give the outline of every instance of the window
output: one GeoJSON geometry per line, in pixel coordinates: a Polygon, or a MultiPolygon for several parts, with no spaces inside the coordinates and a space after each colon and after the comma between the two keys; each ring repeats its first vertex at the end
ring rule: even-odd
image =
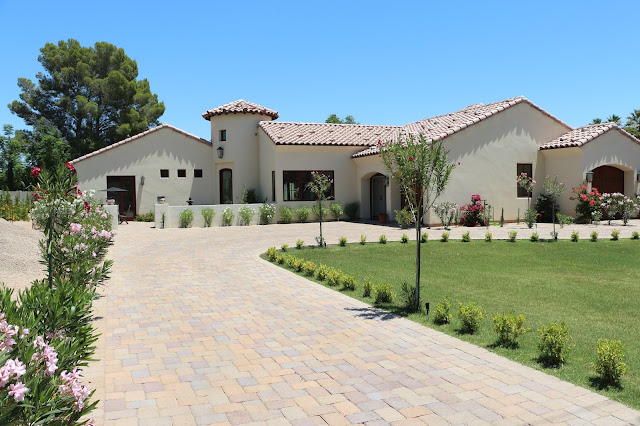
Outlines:
{"type": "Polygon", "coordinates": [[[194,169],[194,178],[201,178],[203,177],[203,173],[202,169],[194,169]]]}
{"type": "MultiPolygon", "coordinates": [[[[308,182],[309,183],[313,181],[311,171],[283,171],[283,201],[313,201],[316,199],[314,194],[307,187],[308,182]]],[[[323,173],[333,180],[334,178],[334,171],[319,171],[319,173],[323,173]]],[[[328,194],[329,198],[334,198],[334,183],[332,183],[328,194]]]]}
{"type": "Polygon", "coordinates": [[[169,178],[169,170],[167,169],[161,169],[160,172],[160,177],[163,178],[169,178]]]}
{"type": "Polygon", "coordinates": [[[275,171],[272,171],[272,177],[271,175],[272,185],[272,202],[275,202],[276,193],[275,178],[275,171]]]}
{"type": "Polygon", "coordinates": [[[219,139],[219,141],[226,141],[227,137],[227,135],[226,130],[220,130],[219,139]]]}
{"type": "MultiPolygon", "coordinates": [[[[528,163],[517,163],[517,176],[519,176],[523,173],[526,173],[528,177],[532,178],[533,176],[532,168],[532,164],[528,163]]],[[[532,193],[527,193],[527,191],[517,183],[517,198],[523,198],[532,197],[532,193]]]]}
{"type": "Polygon", "coordinates": [[[177,176],[180,178],[185,178],[186,176],[186,169],[178,169],[177,172],[177,176]]]}

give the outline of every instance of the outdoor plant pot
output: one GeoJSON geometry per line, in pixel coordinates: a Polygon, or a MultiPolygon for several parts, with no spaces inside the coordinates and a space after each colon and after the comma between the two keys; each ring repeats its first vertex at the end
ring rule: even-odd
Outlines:
{"type": "Polygon", "coordinates": [[[383,223],[387,223],[388,219],[388,215],[386,214],[379,214],[378,216],[380,223],[385,224],[383,223]]]}
{"type": "Polygon", "coordinates": [[[165,196],[158,196],[157,199],[157,203],[160,204],[164,204],[165,202],[165,196]]]}
{"type": "Polygon", "coordinates": [[[109,205],[115,205],[115,199],[109,198],[107,199],[106,200],[106,204],[109,205]]]}

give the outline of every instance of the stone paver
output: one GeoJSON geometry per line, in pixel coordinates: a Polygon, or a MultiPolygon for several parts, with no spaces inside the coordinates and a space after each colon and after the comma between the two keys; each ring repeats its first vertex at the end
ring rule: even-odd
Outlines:
{"type": "MultiPolygon", "coordinates": [[[[640,413],[604,397],[496,355],[488,351],[401,318],[380,314],[365,304],[311,282],[258,258],[269,246],[294,245],[297,238],[313,243],[318,224],[301,224],[195,229],[151,229],[148,224],[134,223],[120,227],[110,255],[115,261],[112,278],[96,306],[102,338],[98,343],[100,362],[92,365],[87,375],[102,402],[94,413],[98,424],[270,424],[485,424],[568,423],[619,424],[640,423],[640,413]]],[[[335,242],[343,235],[356,242],[362,233],[374,242],[382,232],[395,241],[407,230],[355,223],[327,223],[324,227],[328,242],[335,242]]],[[[527,238],[531,232],[523,226],[491,227],[494,238],[505,238],[509,229],[519,229],[518,237],[527,238]]],[[[629,227],[616,226],[625,238],[640,227],[636,221],[629,227]]],[[[485,229],[472,229],[472,238],[484,238],[485,229]]],[[[574,227],[560,229],[560,238],[569,236],[574,227]]],[[[614,227],[598,226],[602,238],[614,227]]],[[[443,229],[431,229],[430,239],[438,238],[443,229]]],[[[592,227],[582,227],[581,234],[586,239],[592,227]]],[[[453,228],[451,238],[458,238],[463,230],[453,228]]],[[[547,225],[541,225],[538,234],[548,233],[547,225]]]]}

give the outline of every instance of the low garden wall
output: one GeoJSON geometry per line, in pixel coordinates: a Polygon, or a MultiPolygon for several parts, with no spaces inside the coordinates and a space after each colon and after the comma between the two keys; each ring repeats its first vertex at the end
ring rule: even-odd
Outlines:
{"type": "Polygon", "coordinates": [[[258,203],[254,204],[235,204],[213,205],[186,205],[176,206],[165,204],[155,204],[155,223],[156,229],[169,228],[176,228],[180,227],[180,213],[186,209],[193,211],[193,221],[190,227],[204,227],[205,223],[202,214],[202,209],[210,208],[214,210],[215,214],[213,218],[211,226],[222,226],[222,212],[228,208],[235,214],[231,225],[234,226],[242,223],[238,213],[239,208],[247,206],[256,211],[255,212],[250,225],[254,225],[259,223],[259,213],[258,209],[263,203],[258,203]],[[164,227],[162,222],[164,214],[164,227]]]}

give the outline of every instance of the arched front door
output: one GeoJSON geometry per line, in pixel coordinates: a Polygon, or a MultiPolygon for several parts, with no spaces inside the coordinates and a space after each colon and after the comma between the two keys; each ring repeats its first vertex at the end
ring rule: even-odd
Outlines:
{"type": "Polygon", "coordinates": [[[616,193],[614,192],[624,193],[624,171],[612,166],[601,166],[593,170],[593,176],[592,187],[597,188],[600,193],[616,193]]]}
{"type": "Polygon", "coordinates": [[[219,173],[220,191],[220,204],[233,204],[232,178],[232,169],[221,169],[219,173]]]}
{"type": "Polygon", "coordinates": [[[377,219],[380,214],[387,214],[386,209],[386,176],[379,173],[370,178],[370,186],[371,194],[370,198],[371,202],[371,219],[377,219]]]}

